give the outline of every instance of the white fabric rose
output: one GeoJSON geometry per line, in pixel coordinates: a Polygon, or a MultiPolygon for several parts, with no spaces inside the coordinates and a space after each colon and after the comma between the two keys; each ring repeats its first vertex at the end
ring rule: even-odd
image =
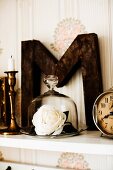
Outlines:
{"type": "Polygon", "coordinates": [[[57,135],[61,133],[63,129],[64,122],[66,121],[66,117],[65,113],[64,113],[60,111],[54,107],[50,105],[45,105],[41,106],[38,110],[33,116],[32,122],[35,127],[35,131],[37,135],[48,135],[52,134],[53,135],[57,135]]]}

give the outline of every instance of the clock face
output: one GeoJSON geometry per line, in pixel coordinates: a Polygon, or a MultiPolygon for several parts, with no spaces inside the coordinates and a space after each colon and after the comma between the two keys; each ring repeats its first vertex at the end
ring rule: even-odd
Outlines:
{"type": "Polygon", "coordinates": [[[98,97],[94,105],[94,120],[96,124],[96,125],[99,129],[100,130],[104,133],[110,135],[110,134],[113,135],[113,92],[109,91],[107,92],[106,92],[101,95],[99,96],[101,97],[98,97]]]}

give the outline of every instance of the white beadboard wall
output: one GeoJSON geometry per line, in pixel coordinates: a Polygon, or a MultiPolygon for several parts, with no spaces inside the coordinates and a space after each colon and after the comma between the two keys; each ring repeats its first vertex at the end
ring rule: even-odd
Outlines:
{"type": "MultiPolygon", "coordinates": [[[[7,69],[7,62],[8,58],[12,55],[16,62],[16,68],[19,72],[17,75],[17,81],[16,88],[21,88],[21,41],[26,40],[38,39],[52,52],[50,45],[54,40],[54,32],[59,22],[60,22],[64,19],[69,18],[73,18],[77,19],[85,26],[85,30],[89,33],[93,32],[97,34],[99,38],[100,53],[102,73],[104,89],[105,90],[113,86],[113,75],[112,77],[113,69],[113,9],[113,0],[9,0],[0,0],[0,61],[0,76],[4,76],[4,73],[7,69]]],[[[78,71],[67,85],[61,89],[59,91],[68,95],[73,98],[73,99],[77,104],[79,115],[79,119],[83,124],[85,120],[83,92],[82,79],[81,73],[78,71]]],[[[25,156],[28,151],[24,152],[24,150],[16,150],[14,155],[18,155],[16,159],[21,161],[28,158],[25,156]]],[[[37,154],[35,151],[31,153],[32,157],[28,159],[32,161],[30,163],[35,161],[37,154]]],[[[11,160],[15,158],[9,151],[11,160]]],[[[3,149],[4,153],[6,154],[7,147],[6,149],[3,149]]],[[[8,160],[10,157],[5,155],[8,160]]]]}
{"type": "MultiPolygon", "coordinates": [[[[7,60],[12,54],[15,59],[16,63],[16,68],[19,72],[17,75],[17,82],[16,86],[17,88],[21,87],[21,41],[26,40],[38,39],[53,53],[52,48],[51,50],[50,44],[54,42],[54,36],[55,30],[59,22],[60,22],[64,19],[69,18],[73,18],[79,20],[84,27],[87,33],[93,32],[97,34],[99,38],[100,53],[102,73],[104,89],[105,90],[109,88],[113,85],[113,79],[112,75],[113,69],[112,65],[113,61],[113,47],[112,43],[113,31],[113,23],[112,19],[113,13],[113,1],[111,0],[53,0],[10,0],[12,1],[6,0],[0,0],[0,19],[1,23],[0,32],[0,50],[0,56],[1,60],[0,71],[0,76],[4,75],[4,73],[7,69],[7,60]]],[[[85,124],[84,101],[82,79],[81,73],[79,70],[73,77],[67,85],[57,91],[66,94],[72,98],[76,102],[79,114],[79,120],[80,124],[85,124]]],[[[42,88],[42,92],[44,91],[42,88]]]]}
{"type": "Polygon", "coordinates": [[[112,66],[113,58],[112,60],[113,50],[112,40],[113,36],[113,23],[112,19],[113,15],[113,1],[111,0],[53,0],[14,0],[8,1],[10,0],[0,0],[0,19],[1,23],[0,30],[0,50],[0,57],[1,61],[0,68],[0,76],[4,75],[4,73],[7,69],[7,60],[12,54],[16,61],[16,67],[19,71],[18,78],[18,88],[22,85],[20,79],[21,73],[20,67],[21,61],[21,41],[24,40],[39,39],[43,43],[50,49],[50,45],[53,41],[53,37],[55,28],[56,28],[58,23],[64,19],[69,18],[74,18],[80,20],[85,27],[88,33],[93,32],[97,33],[99,38],[100,51],[101,55],[101,61],[104,89],[110,88],[113,84],[112,72],[113,70],[112,66]]]}

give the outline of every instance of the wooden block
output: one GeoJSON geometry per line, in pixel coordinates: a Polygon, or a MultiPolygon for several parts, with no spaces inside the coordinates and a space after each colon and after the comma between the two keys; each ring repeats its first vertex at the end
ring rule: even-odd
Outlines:
{"type": "Polygon", "coordinates": [[[30,41],[22,42],[22,104],[22,108],[23,126],[27,123],[24,121],[25,117],[27,121],[27,109],[30,101],[35,96],[40,94],[40,89],[38,88],[40,84],[40,76],[42,71],[45,75],[51,74],[55,74],[58,76],[59,80],[58,87],[61,87],[65,85],[70,79],[76,71],[76,70],[81,69],[82,71],[83,80],[84,96],[85,102],[86,122],[89,129],[94,129],[96,128],[93,121],[92,114],[92,110],[93,104],[98,95],[103,91],[101,74],[100,61],[99,51],[98,38],[96,34],[92,33],[88,34],[82,34],[77,36],[65,53],[61,58],[59,61],[53,56],[41,42],[36,40],[30,41]],[[31,94],[27,95],[28,91],[31,94]],[[23,102],[24,99],[24,104],[23,102]]]}
{"type": "Polygon", "coordinates": [[[21,76],[21,85],[22,83],[21,90],[22,90],[21,97],[21,114],[22,126],[27,126],[28,120],[28,107],[32,99],[39,95],[40,95],[40,76],[41,72],[40,70],[33,61],[33,56],[34,58],[33,52],[34,50],[33,45],[33,41],[23,41],[22,44],[22,49],[21,53],[22,53],[21,67],[22,71],[21,76]]]}
{"type": "Polygon", "coordinates": [[[59,82],[58,87],[65,85],[69,80],[78,68],[81,68],[82,72],[83,82],[84,94],[85,104],[86,122],[89,129],[95,129],[95,127],[92,116],[92,110],[93,104],[98,95],[103,92],[102,79],[101,75],[100,58],[99,51],[98,38],[96,34],[92,33],[90,34],[86,34],[78,35],[77,37],[70,46],[60,60],[57,65],[56,74],[59,78],[59,82]]]}
{"type": "Polygon", "coordinates": [[[34,98],[40,95],[40,85],[41,73],[48,74],[54,74],[54,70],[57,60],[44,46],[40,41],[33,40],[31,41],[23,41],[21,45],[22,45],[22,49],[21,54],[22,55],[21,66],[22,71],[21,76],[21,81],[22,85],[21,90],[22,88],[21,101],[21,114],[22,126],[27,126],[28,122],[28,107],[30,103],[33,99],[34,98]]]}
{"type": "Polygon", "coordinates": [[[49,50],[48,51],[46,47],[45,49],[45,46],[39,41],[34,40],[33,42],[34,46],[34,52],[33,50],[34,54],[33,52],[34,57],[33,58],[34,63],[40,68],[41,72],[47,75],[51,74],[55,74],[56,63],[59,61],[51,54],[49,50]]]}

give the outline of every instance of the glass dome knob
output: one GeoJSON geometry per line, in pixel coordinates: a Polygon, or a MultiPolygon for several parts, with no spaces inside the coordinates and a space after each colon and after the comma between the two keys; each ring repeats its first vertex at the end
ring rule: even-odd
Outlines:
{"type": "Polygon", "coordinates": [[[49,90],[53,90],[54,88],[58,83],[58,77],[54,75],[47,75],[46,77],[45,75],[43,82],[44,80],[44,82],[49,89],[49,90]]]}

